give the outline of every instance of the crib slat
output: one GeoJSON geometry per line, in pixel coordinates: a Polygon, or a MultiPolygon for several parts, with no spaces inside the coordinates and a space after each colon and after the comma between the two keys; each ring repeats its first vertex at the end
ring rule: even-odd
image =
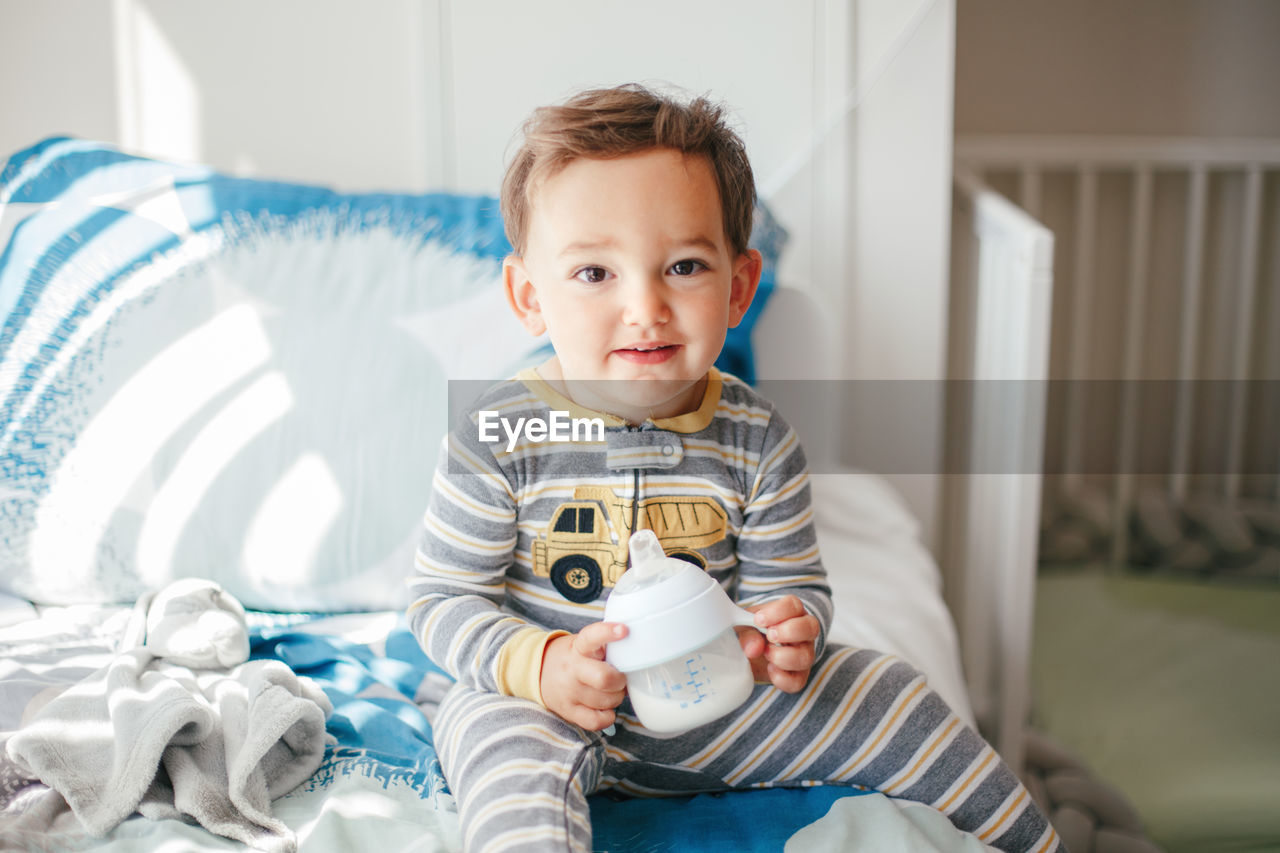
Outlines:
{"type": "Polygon", "coordinates": [[[1068,386],[1064,409],[1064,457],[1062,485],[1065,494],[1077,492],[1081,483],[1083,437],[1085,418],[1085,384],[1089,377],[1089,326],[1091,318],[1092,273],[1094,268],[1094,227],[1097,203],[1097,173],[1092,166],[1082,166],[1077,173],[1076,217],[1074,263],[1068,356],[1068,386]]]}
{"type": "Polygon", "coordinates": [[[1193,385],[1198,357],[1198,335],[1197,322],[1200,311],[1208,174],[1204,164],[1196,164],[1189,172],[1189,197],[1184,250],[1184,264],[1181,309],[1176,398],[1171,462],[1170,491],[1180,505],[1187,496],[1193,415],[1193,385]]]}
{"type": "Polygon", "coordinates": [[[1122,566],[1128,551],[1128,518],[1133,499],[1134,474],[1137,430],[1140,413],[1140,383],[1145,332],[1152,175],[1150,165],[1143,164],[1136,167],[1133,184],[1132,219],[1130,239],[1130,265],[1125,326],[1126,334],[1122,366],[1122,391],[1118,437],[1111,562],[1114,567],[1122,566]]]}
{"type": "Polygon", "coordinates": [[[1250,354],[1252,349],[1253,321],[1257,273],[1262,189],[1262,167],[1255,162],[1247,167],[1244,203],[1244,231],[1241,244],[1239,295],[1236,309],[1232,366],[1226,466],[1223,488],[1225,496],[1232,501],[1239,497],[1246,422],[1247,404],[1246,381],[1250,372],[1250,354]]]}
{"type": "Polygon", "coordinates": [[[1041,216],[1042,183],[1040,169],[1031,165],[1023,165],[1020,170],[1019,177],[1020,206],[1035,219],[1039,220],[1041,216]]]}

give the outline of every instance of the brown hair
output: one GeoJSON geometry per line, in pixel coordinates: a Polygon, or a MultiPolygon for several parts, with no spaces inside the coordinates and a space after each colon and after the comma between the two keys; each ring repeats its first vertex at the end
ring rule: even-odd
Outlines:
{"type": "Polygon", "coordinates": [[[506,234],[517,255],[525,253],[530,204],[535,187],[579,158],[609,159],[661,147],[708,158],[719,191],[726,237],[735,256],[746,252],[751,231],[755,200],[754,178],[742,141],[724,120],[724,108],[700,96],[686,103],[633,83],[612,88],[583,91],[562,104],[537,108],[523,126],[523,142],[507,169],[501,189],[501,208],[506,234]]]}

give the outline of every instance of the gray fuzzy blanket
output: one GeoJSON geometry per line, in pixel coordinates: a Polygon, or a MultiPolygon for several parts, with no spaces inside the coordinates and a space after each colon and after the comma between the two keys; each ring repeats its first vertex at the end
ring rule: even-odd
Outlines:
{"type": "Polygon", "coordinates": [[[57,695],[37,711],[29,708],[27,722],[4,743],[8,757],[16,766],[60,794],[88,832],[101,837],[136,811],[150,818],[193,819],[208,830],[264,851],[292,851],[297,847],[293,833],[272,815],[271,800],[292,790],[315,771],[323,758],[326,741],[325,720],[332,708],[326,696],[309,679],[299,677],[278,660],[251,661],[230,669],[195,670],[159,659],[143,647],[116,655],[110,664],[57,695]]]}

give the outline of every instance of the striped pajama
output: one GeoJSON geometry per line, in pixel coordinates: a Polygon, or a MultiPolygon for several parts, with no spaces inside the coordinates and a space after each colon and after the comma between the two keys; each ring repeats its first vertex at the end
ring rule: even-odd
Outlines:
{"type": "Polygon", "coordinates": [[[445,698],[435,723],[436,743],[443,767],[458,802],[465,849],[491,851],[591,850],[588,794],[609,789],[641,797],[824,782],[857,786],[928,804],[945,813],[958,828],[1003,851],[1060,851],[1062,845],[1017,778],[981,738],[953,714],[917,671],[898,659],[873,651],[833,646],[816,662],[806,689],[791,695],[759,684],[748,701],[730,715],[678,736],[655,736],[640,726],[625,704],[619,711],[615,735],[584,731],[533,702],[456,685],[445,698]]]}
{"type": "Polygon", "coordinates": [[[980,737],[958,720],[912,667],[876,652],[824,647],[832,613],[830,591],[816,544],[806,459],[796,434],[768,402],[740,380],[711,370],[702,404],[694,412],[635,425],[575,406],[529,372],[490,388],[459,421],[442,448],[411,581],[410,625],[428,655],[457,680],[435,721],[436,744],[448,780],[459,802],[467,850],[589,850],[591,836],[585,796],[602,789],[646,795],[827,782],[858,785],[934,805],[961,827],[1005,850],[1046,851],[1061,845],[1016,778],[980,737]],[[604,600],[626,567],[628,537],[637,529],[654,530],[667,552],[696,563],[745,607],[793,594],[820,623],[816,663],[805,691],[792,695],[761,685],[734,714],[677,737],[656,737],[641,727],[623,703],[615,736],[584,732],[539,705],[542,652],[556,630],[574,632],[603,618],[604,600]],[[484,422],[551,422],[557,412],[580,416],[600,414],[605,433],[561,445],[528,437],[495,443],[486,437],[484,422]]]}

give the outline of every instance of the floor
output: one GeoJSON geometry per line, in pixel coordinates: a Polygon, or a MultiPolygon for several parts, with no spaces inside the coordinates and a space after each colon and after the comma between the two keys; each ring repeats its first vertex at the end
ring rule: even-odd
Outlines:
{"type": "Polygon", "coordinates": [[[1171,853],[1280,849],[1280,584],[1218,585],[1105,571],[1097,567],[1056,567],[1043,569],[1038,585],[1033,674],[1036,703],[1032,723],[1082,757],[1099,776],[1124,792],[1144,818],[1149,835],[1171,853]]]}

